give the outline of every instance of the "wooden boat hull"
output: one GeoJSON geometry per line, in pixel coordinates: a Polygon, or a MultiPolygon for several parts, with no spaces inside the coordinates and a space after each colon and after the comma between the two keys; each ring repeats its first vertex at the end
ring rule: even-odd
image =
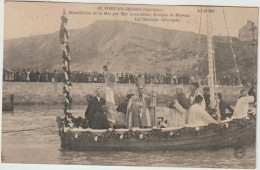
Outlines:
{"type": "MultiPolygon", "coordinates": [[[[256,130],[254,125],[251,124],[245,127],[238,126],[234,126],[231,128],[226,128],[222,132],[212,129],[204,131],[207,128],[202,126],[200,130],[195,130],[195,128],[183,128],[184,132],[180,134],[180,130],[173,130],[168,132],[161,129],[153,129],[147,132],[131,132],[133,137],[120,138],[120,136],[130,136],[125,132],[107,131],[105,136],[103,132],[103,134],[94,134],[93,132],[85,131],[74,131],[69,130],[65,132],[60,131],[61,140],[62,144],[62,148],[66,150],[91,151],[138,151],[158,151],[191,150],[199,150],[203,149],[208,150],[214,150],[223,148],[228,147],[236,148],[248,145],[255,143],[256,137],[256,130]],[[178,136],[174,135],[171,136],[171,132],[173,135],[175,132],[179,132],[178,136]],[[138,137],[144,134],[144,138],[138,137]]],[[[222,124],[221,128],[227,124],[222,124]]]]}

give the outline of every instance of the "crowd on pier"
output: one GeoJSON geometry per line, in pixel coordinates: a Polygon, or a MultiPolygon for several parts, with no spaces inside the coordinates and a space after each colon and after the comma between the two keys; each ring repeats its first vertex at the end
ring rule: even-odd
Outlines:
{"type": "MultiPolygon", "coordinates": [[[[60,70],[37,70],[15,69],[17,70],[3,69],[3,81],[20,82],[63,82],[64,78],[64,73],[60,70]]],[[[208,81],[206,76],[199,76],[196,78],[193,76],[186,74],[156,74],[144,73],[145,81],[146,84],[179,84],[188,85],[192,82],[196,80],[202,85],[207,85],[208,81]]],[[[71,81],[75,83],[105,83],[104,73],[93,71],[93,72],[71,71],[71,81]]],[[[143,74],[139,73],[112,73],[112,81],[119,84],[135,84],[138,77],[143,74]]],[[[224,74],[218,77],[217,83],[220,85],[235,86],[239,85],[239,80],[236,76],[232,76],[228,74],[224,74]]],[[[240,80],[243,86],[247,86],[251,81],[248,77],[243,76],[240,80]]]]}

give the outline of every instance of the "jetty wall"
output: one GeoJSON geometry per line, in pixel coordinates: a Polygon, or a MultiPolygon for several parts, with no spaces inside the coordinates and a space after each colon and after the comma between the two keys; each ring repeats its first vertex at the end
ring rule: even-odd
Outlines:
{"type": "MultiPolygon", "coordinates": [[[[59,104],[63,103],[64,98],[62,94],[63,83],[53,83],[45,82],[41,83],[29,82],[3,82],[3,102],[13,94],[14,98],[14,104],[18,105],[23,104],[59,104]]],[[[104,98],[105,92],[105,84],[95,83],[73,83],[71,94],[73,100],[73,104],[86,104],[86,95],[95,95],[95,89],[98,88],[102,89],[104,98]]],[[[156,84],[158,85],[146,85],[146,93],[149,94],[152,90],[156,92],[157,96],[157,105],[163,105],[170,100],[173,95],[175,95],[177,85],[156,84]]],[[[125,99],[127,94],[134,93],[136,92],[136,86],[133,84],[115,84],[114,87],[115,102],[117,104],[121,102],[125,99]]],[[[219,93],[221,91],[224,97],[222,98],[234,105],[239,95],[239,91],[243,88],[242,87],[232,86],[222,86],[218,88],[219,93]]],[[[190,85],[185,85],[183,87],[186,94],[189,91],[190,85]]],[[[203,86],[201,86],[199,91],[203,92],[202,91],[203,86]]]]}

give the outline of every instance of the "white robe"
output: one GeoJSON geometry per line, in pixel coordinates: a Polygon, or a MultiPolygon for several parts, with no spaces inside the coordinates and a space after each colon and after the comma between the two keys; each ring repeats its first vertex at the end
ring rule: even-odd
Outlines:
{"type": "Polygon", "coordinates": [[[150,101],[150,97],[144,94],[142,99],[140,99],[138,94],[137,94],[133,96],[132,96],[129,101],[128,103],[126,116],[126,120],[127,128],[131,129],[131,128],[135,127],[139,127],[141,128],[146,126],[149,127],[151,126],[151,117],[149,109],[150,101]],[[138,107],[139,108],[141,108],[139,113],[138,107]]]}
{"type": "Polygon", "coordinates": [[[199,104],[193,104],[189,109],[187,115],[188,116],[186,120],[189,121],[185,123],[188,123],[186,124],[199,126],[208,125],[210,123],[217,123],[217,121],[212,118],[199,104]]]}
{"type": "Polygon", "coordinates": [[[168,126],[171,127],[179,127],[185,124],[186,114],[187,111],[177,102],[179,101],[176,101],[175,106],[175,108],[169,108],[169,113],[167,121],[168,126]]]}
{"type": "Polygon", "coordinates": [[[243,97],[239,98],[236,104],[234,111],[234,113],[232,118],[240,118],[247,117],[247,115],[249,107],[249,103],[255,102],[254,101],[254,97],[252,96],[245,96],[247,97],[243,97]]]}
{"type": "Polygon", "coordinates": [[[105,77],[105,81],[106,85],[105,91],[106,95],[105,100],[106,100],[105,104],[108,108],[109,114],[108,116],[109,120],[110,121],[114,123],[116,122],[117,113],[115,103],[113,88],[113,82],[110,74],[109,71],[105,71],[104,73],[105,77]]]}
{"type": "Polygon", "coordinates": [[[201,107],[205,109],[203,110],[206,110],[206,105],[204,97],[199,91],[198,93],[198,89],[194,94],[194,96],[190,96],[191,92],[186,95],[186,98],[190,101],[191,105],[193,104],[196,96],[200,95],[203,99],[202,100],[201,107]]]}

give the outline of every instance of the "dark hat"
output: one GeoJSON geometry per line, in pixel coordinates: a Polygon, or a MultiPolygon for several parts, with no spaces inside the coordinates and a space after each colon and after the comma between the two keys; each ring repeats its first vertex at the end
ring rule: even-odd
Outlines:
{"type": "Polygon", "coordinates": [[[193,82],[190,84],[197,88],[199,88],[199,86],[198,82],[193,82]]]}

